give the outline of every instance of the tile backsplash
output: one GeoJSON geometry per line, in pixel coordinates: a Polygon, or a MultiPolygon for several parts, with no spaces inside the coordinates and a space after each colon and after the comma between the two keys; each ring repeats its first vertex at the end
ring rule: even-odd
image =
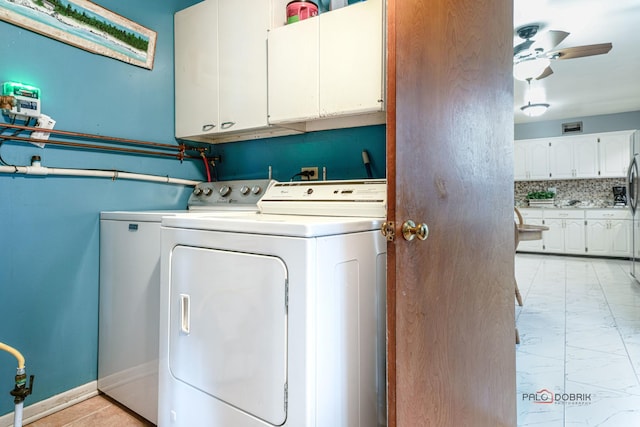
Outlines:
{"type": "Polygon", "coordinates": [[[515,182],[514,195],[515,207],[527,207],[528,203],[526,197],[529,192],[536,191],[549,191],[549,188],[556,188],[555,206],[566,206],[570,200],[581,200],[582,206],[595,207],[605,207],[613,205],[613,194],[612,187],[620,185],[626,186],[626,179],[622,178],[604,178],[600,179],[561,180],[553,181],[521,181],[515,182]]]}

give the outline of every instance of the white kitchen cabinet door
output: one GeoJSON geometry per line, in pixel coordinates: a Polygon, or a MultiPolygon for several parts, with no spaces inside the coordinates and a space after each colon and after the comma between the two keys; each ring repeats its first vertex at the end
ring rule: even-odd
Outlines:
{"type": "Polygon", "coordinates": [[[543,233],[543,243],[545,252],[554,253],[564,253],[565,250],[564,245],[564,236],[563,219],[557,218],[552,218],[548,219],[544,218],[544,225],[550,228],[543,233]]]}
{"type": "Polygon", "coordinates": [[[267,33],[270,25],[271,9],[270,1],[240,0],[218,0],[219,17],[217,25],[218,29],[219,75],[219,132],[231,131],[267,127],[267,33]]]}
{"type": "Polygon", "coordinates": [[[175,56],[175,134],[178,139],[196,135],[208,134],[217,132],[218,122],[218,35],[216,25],[218,13],[218,5],[216,0],[206,0],[176,13],[174,18],[175,26],[174,30],[175,56]]]}
{"type": "Polygon", "coordinates": [[[380,0],[369,0],[320,15],[320,117],[337,115],[383,111],[383,54],[384,50],[383,39],[383,14],[380,0]]]}
{"type": "Polygon", "coordinates": [[[597,138],[592,136],[567,137],[556,138],[551,142],[550,151],[550,171],[551,179],[598,178],[598,145],[597,138]]]}
{"type": "Polygon", "coordinates": [[[319,118],[319,36],[319,17],[315,17],[271,30],[268,35],[268,118],[270,123],[294,122],[311,120],[319,118]]]}
{"type": "Polygon", "coordinates": [[[599,168],[601,177],[626,177],[627,169],[630,162],[631,152],[631,132],[625,132],[621,133],[616,132],[612,133],[599,135],[599,168]]]}
{"type": "Polygon", "coordinates": [[[573,156],[572,156],[574,164],[575,178],[597,178],[599,170],[598,163],[598,143],[597,138],[590,136],[582,136],[578,137],[573,137],[573,156]]]}
{"type": "Polygon", "coordinates": [[[611,249],[611,255],[618,257],[627,257],[631,256],[632,250],[632,243],[631,238],[632,228],[632,224],[630,220],[611,220],[610,225],[611,249]]]}
{"type": "Polygon", "coordinates": [[[564,222],[564,239],[565,253],[576,254],[585,254],[585,248],[586,244],[585,237],[585,230],[584,219],[566,219],[564,222]]]}
{"type": "Polygon", "coordinates": [[[608,256],[610,251],[609,221],[605,219],[587,219],[587,253],[590,255],[608,256]]]}
{"type": "Polygon", "coordinates": [[[550,145],[549,159],[550,167],[550,177],[553,179],[570,179],[574,177],[573,146],[573,141],[569,139],[563,139],[559,138],[552,141],[550,145]]]}
{"type": "Polygon", "coordinates": [[[548,140],[533,139],[531,140],[520,140],[514,141],[514,180],[518,181],[535,180],[549,180],[549,145],[548,140]]]}

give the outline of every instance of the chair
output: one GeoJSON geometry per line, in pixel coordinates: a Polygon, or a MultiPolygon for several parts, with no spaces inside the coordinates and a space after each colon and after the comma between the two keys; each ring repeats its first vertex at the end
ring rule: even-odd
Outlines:
{"type": "MultiPolygon", "coordinates": [[[[524,224],[523,218],[517,207],[514,207],[514,211],[518,219],[515,223],[514,242],[514,255],[520,240],[538,240],[542,239],[542,232],[550,229],[546,226],[524,224]]],[[[517,281],[514,276],[515,297],[519,306],[523,306],[522,298],[518,286],[517,281]]],[[[516,327],[516,344],[520,344],[520,336],[516,327]]]]}

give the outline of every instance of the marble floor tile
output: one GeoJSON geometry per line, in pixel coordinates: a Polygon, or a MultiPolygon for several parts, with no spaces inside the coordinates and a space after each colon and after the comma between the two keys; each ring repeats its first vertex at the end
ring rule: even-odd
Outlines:
{"type": "Polygon", "coordinates": [[[525,305],[515,308],[516,322],[522,340],[516,350],[518,426],[559,426],[640,426],[640,285],[629,277],[629,261],[591,258],[517,254],[515,262],[515,274],[525,305]],[[546,396],[553,396],[553,401],[535,399],[546,396]]]}

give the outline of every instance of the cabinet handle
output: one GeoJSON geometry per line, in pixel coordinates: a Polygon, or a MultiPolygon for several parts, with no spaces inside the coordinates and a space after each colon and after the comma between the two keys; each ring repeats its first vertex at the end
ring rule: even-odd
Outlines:
{"type": "Polygon", "coordinates": [[[223,122],[221,125],[221,129],[226,129],[230,128],[236,124],[235,122],[231,121],[227,122],[223,122]]]}
{"type": "Polygon", "coordinates": [[[202,126],[202,131],[204,132],[209,131],[215,128],[215,124],[207,124],[202,126]]]}

